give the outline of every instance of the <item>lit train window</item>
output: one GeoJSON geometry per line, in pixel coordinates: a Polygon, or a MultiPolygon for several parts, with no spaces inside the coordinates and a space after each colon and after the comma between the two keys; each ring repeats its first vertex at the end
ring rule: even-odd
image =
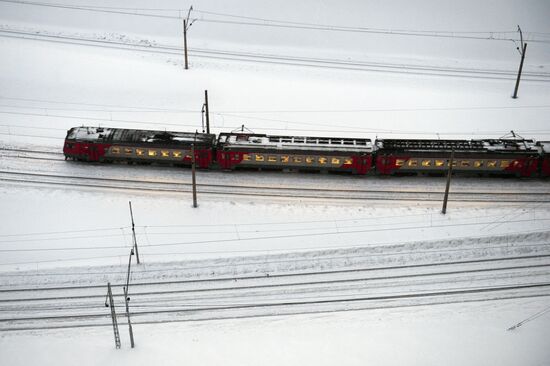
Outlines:
{"type": "Polygon", "coordinates": [[[148,156],[155,157],[153,156],[157,156],[157,151],[155,150],[148,150],[148,156]]]}
{"type": "Polygon", "coordinates": [[[301,163],[302,161],[302,157],[294,157],[293,159],[294,163],[301,163]]]}
{"type": "Polygon", "coordinates": [[[495,168],[497,166],[497,162],[494,160],[489,160],[487,163],[487,167],[490,168],[495,168]]]}
{"type": "Polygon", "coordinates": [[[256,161],[263,162],[265,159],[263,155],[256,155],[255,158],[256,161]]]}
{"type": "Polygon", "coordinates": [[[133,149],[131,148],[125,148],[124,150],[125,154],[131,155],[133,153],[133,149]]]}
{"type": "Polygon", "coordinates": [[[143,149],[137,149],[135,150],[137,155],[139,156],[143,156],[145,154],[145,150],[143,149]]]}
{"type": "Polygon", "coordinates": [[[353,160],[350,158],[345,158],[344,161],[344,165],[351,165],[353,164],[353,160]]]}
{"type": "Polygon", "coordinates": [[[483,166],[483,161],[481,161],[477,160],[479,161],[474,161],[473,167],[474,166],[475,168],[479,168],[483,166]]]}
{"type": "Polygon", "coordinates": [[[170,152],[165,150],[161,150],[161,156],[164,157],[169,157],[170,153],[170,152]]]}
{"type": "Polygon", "coordinates": [[[289,163],[290,157],[286,155],[282,155],[281,158],[281,162],[284,163],[289,163]]]}
{"type": "Polygon", "coordinates": [[[422,162],[422,166],[426,167],[430,167],[432,165],[432,161],[430,160],[423,160],[422,162]]]}
{"type": "Polygon", "coordinates": [[[508,160],[501,160],[500,162],[500,166],[501,168],[505,168],[509,167],[510,163],[508,160]]]}
{"type": "Polygon", "coordinates": [[[435,164],[433,164],[437,167],[441,167],[445,166],[445,161],[443,160],[435,160],[435,164]]]}
{"type": "Polygon", "coordinates": [[[395,165],[399,167],[403,166],[405,164],[405,160],[403,159],[396,159],[395,165]]]}
{"type": "Polygon", "coordinates": [[[181,158],[182,156],[182,152],[180,151],[172,151],[172,156],[175,158],[181,158]]]}
{"type": "Polygon", "coordinates": [[[313,163],[315,159],[313,157],[309,157],[309,156],[305,158],[305,162],[308,164],[312,164],[313,163]]]}
{"type": "Polygon", "coordinates": [[[268,156],[268,162],[277,162],[277,157],[275,156],[268,156]]]}
{"type": "Polygon", "coordinates": [[[250,155],[248,154],[243,154],[242,157],[244,161],[250,161],[251,159],[250,160],[250,155]]]}
{"type": "Polygon", "coordinates": [[[331,160],[331,164],[335,165],[339,165],[340,163],[340,159],[338,158],[332,158],[331,160]]]}
{"type": "Polygon", "coordinates": [[[408,166],[412,167],[416,167],[418,163],[419,162],[415,159],[410,159],[408,162],[408,166]]]}
{"type": "Polygon", "coordinates": [[[120,152],[120,148],[118,147],[113,147],[112,149],[112,153],[115,154],[119,154],[120,152]]]}
{"type": "Polygon", "coordinates": [[[325,157],[319,157],[318,162],[323,165],[326,164],[328,159],[325,157]]]}
{"type": "Polygon", "coordinates": [[[462,161],[461,162],[461,167],[469,167],[470,165],[470,161],[464,160],[462,161]]]}

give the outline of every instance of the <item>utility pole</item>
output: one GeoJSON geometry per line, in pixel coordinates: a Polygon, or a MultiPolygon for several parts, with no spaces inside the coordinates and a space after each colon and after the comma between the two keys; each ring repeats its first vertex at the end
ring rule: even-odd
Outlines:
{"type": "Polygon", "coordinates": [[[137,241],[135,231],[135,227],[132,209],[131,201],[129,201],[130,212],[131,216],[132,227],[133,241],[134,246],[136,255],[137,264],[141,264],[140,263],[138,248],[137,241]]]}
{"type": "Polygon", "coordinates": [[[522,70],[525,56],[527,45],[528,44],[523,42],[522,32],[520,27],[518,24],[518,30],[520,34],[520,47],[516,47],[521,56],[521,59],[518,73],[514,91],[512,98],[516,99],[518,91],[522,70]]]}
{"type": "Polygon", "coordinates": [[[196,139],[196,132],[195,134],[195,141],[192,145],[191,147],[192,165],[192,180],[193,200],[193,207],[196,208],[197,206],[197,202],[196,181],[196,176],[195,172],[196,168],[195,147],[196,139]]]}
{"type": "Polygon", "coordinates": [[[110,307],[113,327],[115,341],[115,345],[116,349],[120,349],[121,347],[120,337],[117,320],[113,297],[110,282],[108,282],[108,291],[106,296],[105,305],[106,307],[110,307]]]}
{"type": "Polygon", "coordinates": [[[126,286],[124,288],[125,303],[126,315],[128,320],[129,334],[130,338],[131,348],[134,348],[135,344],[134,343],[133,329],[132,327],[129,309],[129,303],[130,299],[128,295],[129,283],[130,276],[131,264],[132,255],[134,255],[134,251],[132,248],[129,257],[126,286]]]}
{"type": "Polygon", "coordinates": [[[190,14],[193,9],[192,5],[189,9],[187,16],[183,21],[183,25],[184,45],[184,54],[185,68],[187,71],[188,67],[188,58],[187,39],[187,32],[190,27],[194,21],[190,22],[189,21],[190,14]]]}
{"type": "Polygon", "coordinates": [[[450,187],[454,157],[454,148],[452,148],[451,153],[448,170],[447,180],[444,198],[442,210],[442,214],[446,214],[447,204],[449,191],[450,187]]]}
{"type": "Polygon", "coordinates": [[[209,111],[208,96],[208,92],[209,91],[205,90],[205,101],[204,105],[206,117],[206,133],[209,134],[210,134],[209,115],[209,111]]]}

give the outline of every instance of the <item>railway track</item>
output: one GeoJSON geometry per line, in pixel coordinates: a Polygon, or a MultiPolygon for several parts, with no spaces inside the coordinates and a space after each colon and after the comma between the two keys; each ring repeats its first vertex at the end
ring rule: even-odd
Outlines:
{"type": "MultiPolygon", "coordinates": [[[[531,233],[512,236],[493,237],[481,241],[475,238],[462,243],[451,240],[436,242],[422,242],[417,245],[404,246],[400,244],[366,247],[359,251],[351,249],[338,253],[311,254],[305,253],[281,257],[277,255],[256,258],[252,261],[227,259],[223,261],[204,260],[196,262],[153,263],[133,268],[129,294],[131,313],[134,324],[258,317],[428,305],[550,296],[550,245],[547,234],[531,233]],[[284,260],[290,261],[285,265],[281,265],[284,260]]],[[[112,282],[116,308],[120,318],[124,316],[123,284],[126,272],[123,265],[85,270],[57,269],[54,276],[48,271],[0,273],[3,284],[0,288],[0,331],[110,326],[109,311],[104,305],[107,281],[112,282]]]]}
{"type": "MultiPolygon", "coordinates": [[[[533,265],[529,259],[521,264],[507,264],[505,260],[496,267],[467,268],[455,269],[457,262],[446,264],[444,269],[440,269],[441,263],[425,264],[419,273],[401,273],[395,269],[373,269],[374,273],[354,273],[351,278],[326,277],[327,273],[317,272],[281,278],[271,277],[228,279],[216,279],[203,283],[193,281],[142,283],[131,285],[131,314],[135,324],[187,321],[340,311],[393,307],[401,307],[475,301],[485,301],[527,297],[550,296],[550,264],[542,262],[533,265]]],[[[70,289],[48,288],[29,292],[24,289],[5,291],[0,291],[0,331],[103,326],[109,326],[109,310],[104,307],[105,287],[76,286],[70,289]],[[56,296],[43,296],[51,292],[56,296]]],[[[123,298],[119,284],[115,289],[115,302],[119,313],[123,312],[123,298]]]]}
{"type": "MultiPolygon", "coordinates": [[[[203,194],[229,196],[248,196],[281,198],[304,199],[341,200],[355,201],[368,200],[391,201],[420,201],[441,202],[443,197],[443,192],[424,190],[345,189],[315,188],[287,186],[246,185],[224,184],[206,184],[197,184],[198,193],[203,194]]],[[[193,192],[191,183],[183,181],[166,182],[155,180],[106,178],[42,173],[20,172],[5,170],[0,170],[0,181],[23,184],[46,185],[98,189],[136,191],[142,191],[179,194],[193,192]]],[[[453,191],[448,200],[458,202],[497,202],[508,203],[512,202],[533,203],[550,203],[550,192],[539,191],[535,192],[487,191],[482,192],[468,191],[453,191]]]]}

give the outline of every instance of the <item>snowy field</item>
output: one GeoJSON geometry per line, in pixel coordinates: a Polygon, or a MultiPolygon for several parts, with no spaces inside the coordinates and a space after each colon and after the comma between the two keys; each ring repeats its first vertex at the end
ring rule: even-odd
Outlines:
{"type": "Polygon", "coordinates": [[[60,153],[67,128],[80,125],[189,131],[202,130],[201,109],[205,89],[209,92],[212,132],[226,132],[244,125],[257,133],[384,138],[497,138],[513,131],[527,138],[550,141],[550,6],[544,1],[463,2],[439,1],[408,2],[312,1],[275,3],[204,1],[190,3],[131,1],[62,2],[87,9],[70,9],[48,0],[49,6],[0,2],[0,347],[1,365],[189,364],[194,365],[362,365],[366,363],[385,365],[548,365],[550,352],[546,344],[550,333],[550,187],[547,180],[459,177],[453,180],[447,216],[440,213],[445,178],[415,177],[387,178],[269,172],[198,172],[199,208],[191,208],[190,170],[170,167],[85,164],[65,161],[60,153]],[[133,259],[130,291],[136,348],[130,349],[122,296],[132,239],[128,202],[132,202],[141,265],[133,259]],[[112,282],[123,348],[115,351],[109,308],[104,307],[107,282],[112,282]],[[520,57],[516,50],[519,23],[528,46],[518,100],[511,98],[520,57]],[[181,18],[192,4],[194,22],[188,33],[190,70],[183,70],[181,18]],[[520,328],[506,330],[524,320],[520,328]]]}

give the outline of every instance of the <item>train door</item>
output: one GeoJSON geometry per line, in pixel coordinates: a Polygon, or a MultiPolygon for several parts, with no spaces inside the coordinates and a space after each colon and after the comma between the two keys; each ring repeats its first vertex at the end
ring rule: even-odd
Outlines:
{"type": "Polygon", "coordinates": [[[89,161],[98,161],[99,159],[99,153],[97,145],[93,144],[91,144],[89,150],[89,161]]]}

